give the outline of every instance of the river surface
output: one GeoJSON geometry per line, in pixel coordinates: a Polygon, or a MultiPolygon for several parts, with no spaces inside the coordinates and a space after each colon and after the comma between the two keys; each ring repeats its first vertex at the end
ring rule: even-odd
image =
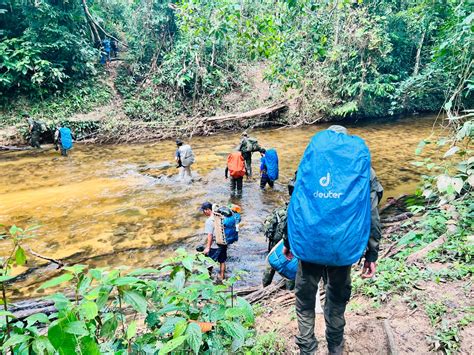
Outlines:
{"type": "MultiPolygon", "coordinates": [[[[62,158],[53,149],[0,153],[0,224],[26,226],[41,225],[36,238],[24,242],[35,252],[71,263],[82,263],[94,266],[117,266],[121,265],[146,267],[156,265],[180,245],[191,252],[204,241],[203,226],[206,218],[197,209],[206,200],[222,205],[230,202],[228,183],[224,178],[226,155],[239,143],[240,133],[229,133],[205,137],[195,137],[189,141],[196,156],[193,172],[197,181],[189,185],[177,181],[177,170],[174,166],[173,158],[176,146],[172,140],[148,144],[114,145],[103,146],[76,144],[68,158],[62,158]]],[[[265,262],[266,241],[260,230],[262,222],[271,210],[288,199],[286,184],[296,169],[306,146],[313,135],[329,125],[319,125],[300,128],[259,130],[250,132],[264,148],[277,148],[280,160],[280,180],[273,191],[260,191],[257,178],[244,184],[243,199],[233,201],[242,205],[243,215],[239,242],[229,248],[229,271],[240,269],[249,272],[245,284],[257,284],[265,262]]],[[[348,125],[350,133],[363,137],[371,149],[373,165],[385,190],[384,198],[413,192],[421,177],[410,162],[416,159],[414,153],[418,142],[432,134],[435,116],[405,118],[389,122],[365,122],[348,125]]],[[[46,279],[56,275],[57,271],[43,260],[31,257],[28,267],[35,270],[20,283],[16,283],[12,295],[22,297],[35,295],[37,287],[46,279]]],[[[259,153],[253,153],[253,171],[258,173],[259,153]]],[[[0,255],[6,255],[9,245],[0,241],[0,255]]],[[[15,274],[26,270],[17,268],[15,274]]]]}

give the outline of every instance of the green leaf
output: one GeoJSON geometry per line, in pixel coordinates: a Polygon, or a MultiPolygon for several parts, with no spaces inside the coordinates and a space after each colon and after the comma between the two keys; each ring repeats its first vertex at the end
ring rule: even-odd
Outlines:
{"type": "Polygon", "coordinates": [[[166,318],[162,326],[160,327],[159,332],[162,336],[163,335],[169,334],[173,332],[177,323],[184,320],[185,321],[186,319],[182,317],[168,317],[170,318],[166,318]]]}
{"type": "Polygon", "coordinates": [[[0,317],[3,316],[7,316],[12,318],[16,318],[13,313],[9,312],[10,311],[0,310],[0,317]]]}
{"type": "Polygon", "coordinates": [[[192,272],[193,270],[193,259],[192,257],[188,257],[182,260],[182,264],[187,270],[192,272]]]}
{"type": "Polygon", "coordinates": [[[95,302],[89,301],[82,303],[79,308],[79,312],[85,319],[90,320],[94,319],[98,314],[98,308],[95,302]]]}
{"type": "Polygon", "coordinates": [[[54,302],[55,304],[55,308],[59,311],[64,310],[69,307],[69,306],[71,303],[64,294],[58,293],[57,293],[44,298],[47,300],[50,300],[54,302]]]}
{"type": "Polygon", "coordinates": [[[126,336],[127,340],[129,340],[133,338],[136,334],[137,330],[137,325],[136,321],[132,321],[128,327],[126,332],[126,336]]]}
{"type": "Polygon", "coordinates": [[[126,276],[127,277],[120,277],[112,281],[111,284],[118,286],[131,285],[133,285],[141,281],[139,278],[126,276]]]}
{"type": "Polygon", "coordinates": [[[82,355],[100,355],[101,353],[98,345],[94,340],[92,337],[88,336],[81,338],[79,342],[80,347],[82,355]]]}
{"type": "Polygon", "coordinates": [[[39,355],[48,354],[52,354],[55,352],[55,348],[54,348],[49,340],[46,336],[39,336],[35,338],[35,339],[32,343],[32,348],[35,353],[39,355]]]}
{"type": "Polygon", "coordinates": [[[118,321],[114,314],[113,316],[105,321],[102,326],[100,332],[100,336],[103,337],[107,338],[111,338],[113,337],[118,326],[118,321]]]}
{"type": "Polygon", "coordinates": [[[15,260],[17,265],[22,266],[26,264],[26,255],[23,248],[22,249],[19,245],[15,253],[15,260]]]}
{"type": "Polygon", "coordinates": [[[198,355],[202,342],[202,333],[200,328],[198,324],[196,323],[189,323],[189,324],[186,330],[187,342],[196,355],[197,353],[198,355]]]}
{"type": "Polygon", "coordinates": [[[68,271],[74,274],[78,274],[82,272],[83,272],[86,267],[85,265],[78,264],[76,265],[71,266],[67,267],[64,267],[64,270],[68,271]]]}
{"type": "Polygon", "coordinates": [[[147,309],[147,304],[146,300],[143,296],[138,293],[134,291],[124,291],[123,293],[123,297],[125,302],[133,307],[134,309],[143,314],[145,314],[147,309]]]}
{"type": "Polygon", "coordinates": [[[241,345],[234,348],[233,347],[233,351],[236,351],[243,343],[245,339],[246,334],[246,330],[245,329],[241,324],[231,321],[221,321],[220,324],[226,333],[231,336],[233,340],[238,340],[238,344],[237,342],[236,345],[241,345]]]}
{"type": "Polygon", "coordinates": [[[74,321],[69,323],[65,326],[64,331],[67,333],[76,335],[81,336],[88,335],[89,333],[86,327],[86,325],[84,321],[74,321]]]}
{"type": "Polygon", "coordinates": [[[158,355],[162,355],[167,354],[178,348],[178,347],[182,345],[187,338],[188,337],[184,335],[177,338],[175,338],[167,342],[160,350],[158,354],[158,355]]]}
{"type": "Polygon", "coordinates": [[[18,344],[25,343],[29,341],[30,337],[29,335],[12,333],[9,339],[2,345],[2,347],[0,349],[5,350],[18,344]]]}
{"type": "Polygon", "coordinates": [[[185,332],[188,322],[184,319],[179,321],[175,324],[175,327],[173,333],[173,338],[176,338],[180,336],[185,332]]]}
{"type": "Polygon", "coordinates": [[[50,321],[47,315],[43,313],[36,313],[38,314],[34,314],[26,318],[27,324],[29,326],[30,326],[37,322],[42,323],[49,324],[50,322],[50,321]]]}
{"type": "Polygon", "coordinates": [[[173,284],[176,290],[180,290],[184,287],[185,281],[185,272],[182,270],[181,270],[177,272],[173,279],[173,284]]]}
{"type": "Polygon", "coordinates": [[[68,273],[52,279],[44,283],[40,286],[38,290],[54,287],[64,282],[70,281],[74,277],[72,274],[68,273]]]}

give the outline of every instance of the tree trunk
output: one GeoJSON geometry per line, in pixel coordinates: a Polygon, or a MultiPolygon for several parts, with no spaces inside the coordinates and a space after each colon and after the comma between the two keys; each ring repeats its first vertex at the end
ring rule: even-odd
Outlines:
{"type": "Polygon", "coordinates": [[[413,72],[413,76],[414,76],[418,75],[419,71],[421,55],[421,52],[425,36],[426,31],[424,30],[422,33],[419,44],[417,50],[415,61],[415,64],[413,72]]]}

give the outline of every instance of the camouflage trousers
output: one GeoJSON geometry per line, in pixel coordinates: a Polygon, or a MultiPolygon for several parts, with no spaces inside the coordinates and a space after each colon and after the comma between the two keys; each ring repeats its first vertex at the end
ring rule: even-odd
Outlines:
{"type": "Polygon", "coordinates": [[[34,132],[34,130],[31,134],[31,136],[30,145],[35,148],[40,148],[40,133],[38,132],[34,132]]]}
{"type": "Polygon", "coordinates": [[[324,306],[324,314],[326,326],[326,337],[330,351],[342,343],[345,323],[344,313],[351,294],[351,266],[334,267],[309,263],[300,261],[296,278],[295,292],[296,298],[296,309],[299,333],[296,337],[296,343],[300,349],[300,354],[308,355],[316,353],[318,343],[314,333],[315,321],[315,314],[316,292],[318,292],[318,285],[321,278],[327,272],[326,298],[324,306]]]}

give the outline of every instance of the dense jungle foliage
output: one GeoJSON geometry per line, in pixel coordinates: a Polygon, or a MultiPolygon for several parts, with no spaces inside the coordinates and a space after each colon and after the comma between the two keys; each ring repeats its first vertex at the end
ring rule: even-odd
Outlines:
{"type": "MultiPolygon", "coordinates": [[[[54,99],[60,101],[78,85],[101,86],[108,75],[99,63],[101,42],[107,35],[119,39],[119,74],[115,85],[124,99],[124,111],[130,118],[151,121],[169,120],[178,115],[212,115],[222,103],[223,94],[247,89],[243,67],[263,62],[266,68],[265,78],[272,86],[275,98],[286,96],[297,98],[297,115],[304,118],[353,116],[370,117],[393,115],[401,113],[439,110],[453,91],[459,91],[458,99],[464,108],[472,105],[472,7],[468,1],[450,0],[397,0],[371,1],[330,0],[324,1],[298,0],[276,1],[237,0],[119,1],[4,1],[0,1],[0,90],[3,106],[12,112],[20,112],[19,98],[26,96],[38,115],[48,117],[48,113],[35,106],[35,102],[54,99]]],[[[90,94],[85,101],[93,105],[104,103],[90,94]]],[[[89,111],[91,105],[84,104],[78,111],[89,111]]]]}

